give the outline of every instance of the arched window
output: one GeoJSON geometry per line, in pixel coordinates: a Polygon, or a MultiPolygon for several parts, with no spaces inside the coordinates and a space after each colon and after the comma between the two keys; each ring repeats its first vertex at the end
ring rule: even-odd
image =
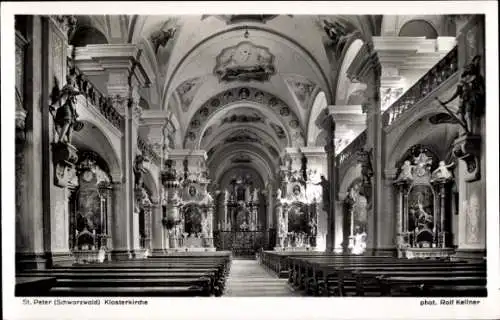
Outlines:
{"type": "Polygon", "coordinates": [[[425,37],[428,39],[436,39],[438,36],[438,34],[434,27],[428,22],[424,20],[411,20],[403,25],[400,30],[399,35],[401,37],[425,37]]]}

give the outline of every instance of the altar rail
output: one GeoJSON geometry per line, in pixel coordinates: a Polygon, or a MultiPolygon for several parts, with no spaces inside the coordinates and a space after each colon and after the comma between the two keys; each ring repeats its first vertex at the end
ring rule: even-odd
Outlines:
{"type": "Polygon", "coordinates": [[[392,125],[401,115],[405,113],[433,91],[438,90],[441,85],[454,74],[458,71],[458,50],[456,45],[447,55],[436,64],[425,74],[410,88],[393,103],[383,114],[383,123],[384,127],[392,125]]]}
{"type": "Polygon", "coordinates": [[[269,246],[270,240],[270,235],[273,233],[269,231],[214,231],[214,243],[217,250],[223,250],[232,251],[235,256],[242,255],[255,255],[260,250],[269,246]]]}
{"type": "Polygon", "coordinates": [[[123,132],[124,124],[124,117],[113,107],[110,96],[108,97],[99,91],[85,76],[76,66],[74,66],[71,59],[68,59],[68,74],[70,74],[70,70],[76,74],[76,83],[78,87],[79,91],[81,91],[85,97],[87,102],[91,104],[93,108],[99,111],[113,126],[123,132]]]}

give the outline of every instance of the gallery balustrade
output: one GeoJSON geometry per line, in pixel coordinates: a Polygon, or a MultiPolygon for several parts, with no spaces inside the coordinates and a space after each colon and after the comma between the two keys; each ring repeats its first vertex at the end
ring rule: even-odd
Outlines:
{"type": "Polygon", "coordinates": [[[458,50],[455,46],[451,51],[436,64],[425,74],[410,88],[397,99],[383,114],[383,123],[384,127],[389,126],[395,122],[400,117],[433,91],[438,90],[441,85],[454,74],[458,71],[458,50]]]}

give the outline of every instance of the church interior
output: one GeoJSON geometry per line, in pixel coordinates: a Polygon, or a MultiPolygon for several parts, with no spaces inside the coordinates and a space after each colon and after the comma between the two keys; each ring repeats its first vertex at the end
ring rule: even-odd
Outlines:
{"type": "Polygon", "coordinates": [[[486,296],[485,20],[481,15],[15,15],[15,255],[17,296],[184,296],[486,296]]]}

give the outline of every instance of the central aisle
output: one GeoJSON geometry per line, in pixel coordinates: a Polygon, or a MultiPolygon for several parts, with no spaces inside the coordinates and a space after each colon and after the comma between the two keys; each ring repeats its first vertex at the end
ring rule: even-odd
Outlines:
{"type": "Polygon", "coordinates": [[[266,271],[256,260],[232,260],[231,268],[227,282],[225,292],[223,296],[234,297],[273,297],[298,296],[289,287],[287,283],[287,279],[280,279],[266,271]]]}

